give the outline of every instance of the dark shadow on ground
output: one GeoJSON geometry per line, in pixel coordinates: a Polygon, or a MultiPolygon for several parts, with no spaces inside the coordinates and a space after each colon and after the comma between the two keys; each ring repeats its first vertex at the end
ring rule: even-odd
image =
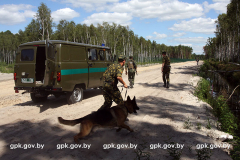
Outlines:
{"type": "Polygon", "coordinates": [[[181,83],[171,84],[171,81],[169,87],[170,88],[167,88],[163,87],[164,82],[163,84],[163,82],[160,82],[156,83],[150,83],[152,84],[146,83],[136,83],[143,86],[144,87],[148,88],[150,87],[162,89],[166,89],[176,91],[182,91],[186,90],[187,87],[191,87],[191,85],[189,84],[181,83]]]}
{"type": "Polygon", "coordinates": [[[195,74],[199,73],[198,69],[200,68],[197,66],[190,66],[192,67],[189,66],[185,68],[181,67],[177,68],[174,69],[179,69],[180,71],[176,72],[179,74],[195,74]],[[181,73],[181,69],[184,69],[184,72],[182,72],[181,73]]]}
{"type": "MultiPolygon", "coordinates": [[[[49,109],[50,108],[56,108],[61,107],[68,104],[65,95],[62,95],[58,98],[52,95],[49,95],[47,100],[42,102],[35,103],[32,101],[28,101],[23,103],[15,104],[17,106],[35,106],[40,108],[40,113],[41,113],[49,109]]],[[[88,89],[83,91],[83,101],[89,98],[91,98],[102,94],[102,90],[100,89],[88,89]]],[[[82,102],[77,102],[80,103],[82,102]]]]}
{"type": "MultiPolygon", "coordinates": [[[[74,145],[73,136],[79,131],[79,125],[73,126],[75,131],[71,131],[65,126],[45,120],[38,122],[34,122],[22,120],[15,123],[6,124],[0,126],[0,138],[2,142],[1,153],[0,159],[70,159],[128,159],[132,159],[137,158],[137,155],[143,158],[142,151],[150,156],[150,159],[172,159],[169,154],[167,149],[151,149],[151,144],[168,144],[171,142],[180,143],[181,138],[189,137],[189,140],[185,142],[182,152],[184,159],[196,159],[196,150],[190,150],[191,146],[195,146],[198,144],[213,143],[209,137],[196,133],[187,131],[185,132],[180,132],[173,126],[163,124],[163,120],[167,118],[177,122],[179,121],[184,122],[187,118],[186,113],[192,113],[192,111],[197,109],[196,106],[188,105],[153,96],[148,96],[146,97],[137,97],[137,103],[140,108],[137,115],[133,114],[128,117],[130,121],[126,122],[135,132],[131,133],[123,128],[120,132],[117,132],[113,129],[105,128],[97,129],[87,137],[80,140],[80,144],[91,144],[90,149],[82,148],[69,149],[71,148],[58,149],[59,144],[74,145]],[[10,149],[11,144],[19,144],[44,144],[44,148],[24,149],[20,148],[16,149],[10,149]],[[118,146],[116,144],[131,144],[138,144],[138,151],[132,148],[116,149],[118,148],[104,149],[106,144],[118,146]],[[166,106],[171,106],[170,108],[166,108],[166,106]]],[[[219,149],[214,149],[214,155],[210,158],[216,159],[215,155],[219,154],[219,149]]]]}
{"type": "MultiPolygon", "coordinates": [[[[146,148],[145,152],[149,152],[151,159],[162,158],[167,159],[171,159],[167,151],[163,149],[158,149],[150,150],[150,144],[155,144],[159,143],[163,144],[168,142],[158,141],[156,143],[156,138],[164,136],[166,141],[171,138],[171,141],[178,142],[181,137],[188,137],[191,133],[180,133],[175,131],[171,126],[165,125],[158,125],[142,122],[141,123],[132,121],[131,123],[139,124],[134,128],[135,132],[131,133],[123,128],[120,132],[116,132],[115,129],[98,129],[93,133],[87,137],[82,139],[79,144],[86,144],[91,145],[90,149],[82,148],[64,148],[62,149],[58,148],[60,144],[70,147],[76,146],[73,141],[73,137],[76,133],[69,131],[67,131],[57,126],[52,125],[47,121],[43,121],[39,123],[33,123],[29,121],[21,121],[19,122],[0,126],[1,131],[0,136],[2,141],[6,144],[2,148],[0,159],[16,159],[20,160],[25,159],[109,159],[118,157],[117,159],[125,158],[130,159],[137,158],[137,150],[130,148],[116,148],[104,149],[107,144],[116,147],[120,144],[138,144],[138,148],[142,150],[146,148]],[[36,148],[27,149],[21,148],[11,149],[12,147],[16,147],[21,143],[21,147],[25,147],[24,144],[34,144],[36,148]],[[42,149],[36,147],[40,144],[44,144],[44,148],[42,149]],[[171,132],[172,137],[167,137],[167,135],[171,132]]],[[[204,139],[203,135],[194,134],[190,136],[194,139],[204,139]]],[[[184,156],[189,158],[193,155],[185,155],[184,156]]],[[[202,143],[204,142],[196,140],[196,143],[202,143]]],[[[187,148],[184,149],[187,153],[187,148]]]]}

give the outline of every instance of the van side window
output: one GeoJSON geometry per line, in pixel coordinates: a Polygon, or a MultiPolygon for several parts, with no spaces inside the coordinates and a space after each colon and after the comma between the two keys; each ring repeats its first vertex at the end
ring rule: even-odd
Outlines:
{"type": "Polygon", "coordinates": [[[33,61],[34,57],[34,50],[32,49],[23,49],[21,52],[21,61],[33,61]]]}
{"type": "Polygon", "coordinates": [[[88,59],[91,60],[98,60],[96,49],[88,49],[88,59]]]}
{"type": "Polygon", "coordinates": [[[100,50],[99,53],[100,60],[104,61],[105,59],[104,55],[104,51],[102,50],[100,50]]]}

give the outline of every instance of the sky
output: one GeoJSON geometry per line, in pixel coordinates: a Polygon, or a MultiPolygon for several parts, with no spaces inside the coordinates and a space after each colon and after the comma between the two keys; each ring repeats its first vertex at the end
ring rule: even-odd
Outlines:
{"type": "Polygon", "coordinates": [[[203,46],[206,44],[208,37],[215,37],[214,32],[216,28],[216,21],[219,14],[226,13],[227,9],[226,7],[230,2],[230,0],[150,0],[44,0],[40,1],[36,0],[0,0],[0,32],[9,30],[16,35],[20,29],[24,30],[34,17],[42,1],[51,11],[51,15],[54,21],[57,25],[60,20],[64,19],[68,21],[73,21],[77,24],[97,25],[98,23],[107,22],[110,24],[114,23],[129,27],[136,35],[144,37],[147,40],[155,41],[159,44],[164,44],[168,46],[174,46],[183,45],[193,47],[193,53],[199,54],[203,54],[203,46]]]}

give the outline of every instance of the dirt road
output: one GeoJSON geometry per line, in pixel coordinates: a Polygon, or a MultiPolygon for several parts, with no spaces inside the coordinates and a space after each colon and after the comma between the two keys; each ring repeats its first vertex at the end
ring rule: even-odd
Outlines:
{"type": "MultiPolygon", "coordinates": [[[[13,89],[14,85],[13,80],[0,81],[0,159],[32,159],[43,160],[52,159],[57,160],[64,159],[135,159],[172,159],[169,153],[173,149],[165,147],[170,147],[171,142],[174,142],[180,154],[181,159],[197,159],[197,149],[200,145],[204,146],[208,145],[212,154],[211,159],[231,159],[226,152],[227,143],[222,143],[216,138],[227,134],[217,130],[217,126],[216,119],[210,113],[211,108],[207,104],[200,101],[192,95],[194,87],[200,78],[192,75],[198,72],[196,62],[173,63],[170,78],[170,88],[166,90],[163,86],[160,69],[161,65],[145,67],[139,67],[133,90],[128,88],[127,93],[132,99],[135,95],[139,109],[138,114],[129,115],[127,124],[135,131],[132,133],[124,129],[117,133],[114,128],[97,128],[87,137],[81,140],[77,146],[73,140],[73,136],[79,132],[79,125],[73,126],[65,126],[58,123],[57,118],[60,116],[66,119],[73,119],[85,116],[96,110],[103,104],[104,100],[100,90],[88,90],[84,91],[84,100],[78,104],[68,105],[64,96],[57,99],[53,96],[49,96],[47,102],[35,104],[31,101],[29,94],[15,94],[13,89]],[[210,121],[211,129],[205,128],[210,121]],[[219,144],[218,148],[213,149],[214,145],[219,144]],[[60,146],[65,148],[60,149],[60,146]]],[[[126,90],[125,89],[121,92],[124,99],[126,90]]],[[[127,81],[127,76],[123,75],[124,80],[127,81]]]]}

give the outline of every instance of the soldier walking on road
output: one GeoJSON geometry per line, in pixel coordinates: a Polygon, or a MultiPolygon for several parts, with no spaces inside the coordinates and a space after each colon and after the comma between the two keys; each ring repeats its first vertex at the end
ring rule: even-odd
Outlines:
{"type": "Polygon", "coordinates": [[[134,61],[132,55],[131,57],[130,55],[129,60],[126,64],[126,76],[128,74],[128,79],[130,83],[130,88],[133,88],[135,76],[135,72],[137,72],[137,66],[135,62],[134,61]],[[128,72],[127,71],[128,68],[128,72]]]}
{"type": "Polygon", "coordinates": [[[199,59],[198,57],[196,60],[197,61],[197,65],[198,65],[199,59]]]}
{"type": "Polygon", "coordinates": [[[167,88],[169,88],[169,84],[170,80],[169,76],[171,67],[170,64],[170,58],[167,56],[165,51],[163,52],[162,53],[162,57],[163,55],[162,62],[162,75],[164,84],[163,86],[167,88]],[[167,83],[166,81],[167,79],[167,83]]]}
{"type": "Polygon", "coordinates": [[[126,57],[122,55],[121,54],[118,58],[118,63],[115,63],[109,66],[105,72],[103,74],[103,80],[104,78],[103,87],[103,96],[105,100],[104,104],[98,109],[106,109],[110,108],[112,104],[112,100],[117,104],[124,101],[121,94],[117,86],[119,80],[122,84],[123,84],[125,88],[128,88],[127,84],[123,81],[122,76],[122,75],[124,68],[123,66],[125,65],[126,57]]]}

